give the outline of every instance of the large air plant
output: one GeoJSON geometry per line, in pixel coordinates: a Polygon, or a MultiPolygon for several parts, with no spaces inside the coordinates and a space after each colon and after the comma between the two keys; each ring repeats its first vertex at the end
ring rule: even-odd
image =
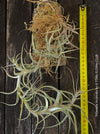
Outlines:
{"type": "MultiPolygon", "coordinates": [[[[16,74],[16,76],[11,76],[6,70],[7,75],[12,78],[17,79],[17,81],[15,89],[11,92],[7,93],[3,92],[0,92],[1,93],[6,95],[10,95],[15,93],[15,92],[17,93],[16,100],[15,104],[11,104],[3,103],[9,106],[14,106],[18,104],[19,100],[21,100],[21,105],[19,121],[27,119],[30,115],[33,115],[36,119],[36,123],[34,131],[34,134],[35,134],[36,131],[39,125],[42,123],[43,125],[41,129],[39,134],[46,128],[50,128],[54,127],[59,126],[66,120],[68,120],[68,134],[70,133],[71,125],[72,124],[74,125],[75,133],[75,134],[79,133],[77,131],[77,122],[75,113],[73,111],[73,107],[74,107],[81,110],[79,111],[82,111],[85,117],[88,121],[93,131],[93,130],[92,126],[81,107],[74,102],[81,100],[80,99],[80,95],[86,93],[79,90],[72,90],[74,91],[73,93],[68,91],[60,90],[52,86],[46,85],[43,84],[39,86],[38,84],[40,80],[39,77],[34,81],[33,81],[32,77],[32,73],[23,74],[19,73],[16,74]],[[53,117],[55,119],[56,123],[50,126],[45,126],[46,121],[49,117],[53,117]],[[56,115],[56,113],[60,113],[58,112],[62,112],[64,115],[63,119],[61,121],[56,115]],[[22,118],[22,114],[24,109],[24,106],[27,111],[27,116],[22,118]],[[51,96],[50,93],[51,91],[54,95],[55,93],[55,97],[51,96]]],[[[15,71],[14,72],[15,74],[15,71]]]]}

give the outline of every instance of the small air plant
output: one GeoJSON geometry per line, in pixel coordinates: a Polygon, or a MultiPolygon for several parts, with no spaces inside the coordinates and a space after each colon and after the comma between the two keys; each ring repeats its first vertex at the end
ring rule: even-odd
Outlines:
{"type": "Polygon", "coordinates": [[[35,0],[27,0],[34,3],[37,3],[37,6],[35,10],[34,8],[34,15],[30,25],[29,24],[29,28],[25,22],[26,28],[26,29],[32,32],[32,41],[31,46],[32,44],[31,51],[31,56],[35,64],[39,65],[38,67],[44,68],[46,71],[46,72],[50,74],[52,71],[52,67],[55,66],[56,66],[55,72],[57,72],[59,66],[67,64],[66,63],[66,58],[71,58],[71,56],[68,56],[68,53],[72,51],[74,51],[78,49],[78,47],[73,44],[72,45],[73,34],[77,34],[75,26],[73,22],[71,24],[69,21],[69,16],[65,17],[64,15],[63,17],[63,9],[57,1],[47,0],[33,1],[35,0]]]}

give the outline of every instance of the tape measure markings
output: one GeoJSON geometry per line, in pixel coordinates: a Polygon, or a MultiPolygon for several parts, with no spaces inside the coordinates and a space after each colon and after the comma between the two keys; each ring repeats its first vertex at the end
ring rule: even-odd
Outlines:
{"type": "Polygon", "coordinates": [[[88,126],[88,122],[86,118],[87,116],[88,119],[88,91],[87,93],[88,88],[87,83],[88,85],[87,78],[87,7],[84,5],[83,5],[79,7],[80,13],[80,81],[81,91],[84,92],[85,92],[85,93],[81,95],[81,107],[84,112],[86,116],[86,117],[84,115],[82,111],[81,113],[81,134],[87,134],[89,133],[88,126]]]}

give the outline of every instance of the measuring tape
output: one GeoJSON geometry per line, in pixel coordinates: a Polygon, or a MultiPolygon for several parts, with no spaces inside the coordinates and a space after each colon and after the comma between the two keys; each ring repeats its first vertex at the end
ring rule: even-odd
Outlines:
{"type": "Polygon", "coordinates": [[[79,7],[80,23],[80,84],[81,90],[83,93],[81,96],[81,108],[83,111],[83,112],[81,111],[81,134],[89,134],[88,125],[88,120],[87,121],[86,117],[88,118],[88,91],[87,93],[88,89],[88,85],[87,72],[87,9],[86,5],[83,5],[79,7]]]}

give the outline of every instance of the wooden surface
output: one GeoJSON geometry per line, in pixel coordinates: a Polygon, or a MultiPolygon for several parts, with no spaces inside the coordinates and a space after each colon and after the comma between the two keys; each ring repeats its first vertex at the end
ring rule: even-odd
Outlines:
{"type": "MultiPolygon", "coordinates": [[[[7,0],[7,24],[6,47],[6,55],[7,53],[6,61],[6,65],[9,65],[10,63],[10,62],[7,56],[12,57],[17,54],[20,53],[22,44],[26,39],[27,44],[31,43],[30,42],[30,33],[24,30],[25,28],[24,23],[25,21],[28,22],[31,20],[31,4],[30,4],[27,2],[20,0],[16,0],[10,1],[12,0],[7,0]]],[[[26,134],[30,133],[31,134],[31,120],[30,118],[22,122],[21,123],[19,128],[18,126],[18,122],[20,110],[20,104],[19,104],[14,107],[11,107],[5,106],[5,134],[26,134]]],[[[15,81],[7,77],[6,80],[6,92],[9,92],[13,90],[16,85],[16,79],[15,81]]],[[[5,101],[8,103],[15,103],[16,98],[16,94],[14,94],[10,96],[6,96],[5,101]]],[[[8,70],[11,75],[12,72],[12,68],[9,68],[8,70]]],[[[25,114],[26,110],[24,113],[26,116],[27,114],[27,113],[25,114]]]]}
{"type": "Polygon", "coordinates": [[[100,19],[99,15],[100,11],[99,4],[100,6],[100,1],[98,0],[97,1],[93,0],[94,1],[88,0],[88,31],[88,77],[89,89],[95,88],[97,89],[89,93],[89,100],[96,105],[94,106],[96,107],[94,107],[90,105],[89,106],[89,118],[92,123],[92,124],[94,128],[95,134],[99,134],[100,132],[100,90],[98,90],[100,86],[100,37],[99,39],[100,33],[100,19]]]}
{"type": "MultiPolygon", "coordinates": [[[[6,11],[5,13],[6,5],[5,0],[1,1],[3,0],[0,0],[0,91],[4,91],[5,89],[5,75],[3,71],[1,70],[1,66],[5,66],[6,59],[5,58],[5,54],[6,46],[5,48],[6,36],[6,30],[5,32],[6,28],[5,25],[6,27],[6,11]]],[[[0,105],[0,130],[1,128],[0,133],[3,134],[4,134],[5,130],[4,132],[4,128],[5,120],[4,122],[5,116],[5,106],[1,104],[0,105]]],[[[2,95],[0,95],[0,102],[4,102],[4,96],[2,95]]]]}
{"type": "MultiPolygon", "coordinates": [[[[79,90],[79,81],[80,83],[79,78],[79,51],[76,51],[70,54],[72,55],[71,56],[76,58],[74,59],[75,58],[71,59],[68,59],[65,67],[61,67],[60,72],[60,74],[62,78],[60,81],[60,89],[63,90],[64,90],[72,92],[75,90],[73,89],[74,87],[77,90],[79,90]],[[72,72],[73,76],[74,79],[72,79],[72,77],[70,71],[72,72]],[[74,80],[75,86],[73,87],[73,86],[73,82],[74,80]]],[[[73,3],[73,0],[59,0],[59,1],[64,8],[65,12],[64,11],[65,15],[70,15],[70,21],[74,21],[75,24],[78,29],[79,25],[79,5],[82,4],[82,0],[81,1],[77,0],[75,0],[73,3]]],[[[78,134],[82,133],[80,131],[80,110],[76,109],[73,108],[73,110],[75,114],[78,121],[77,120],[78,130],[78,134]]],[[[65,134],[68,130],[68,121],[66,121],[62,124],[60,133],[63,134],[65,134]]],[[[79,35],[74,35],[75,37],[73,41],[73,44],[79,47],[79,35]]],[[[73,124],[71,126],[71,130],[70,132],[71,134],[75,134],[75,132],[73,124]]],[[[60,116],[61,120],[63,118],[63,114],[61,112],[60,116]]],[[[78,104],[80,104],[79,101],[78,104]]]]}
{"type": "MultiPolygon", "coordinates": [[[[9,64],[9,61],[7,57],[8,56],[12,57],[20,52],[22,44],[26,39],[29,45],[31,36],[29,32],[24,30],[25,29],[24,24],[25,20],[28,23],[31,19],[33,11],[32,10],[32,5],[24,0],[7,0],[5,3],[5,0],[0,0],[0,55],[0,66],[4,66],[9,64]]],[[[95,104],[95,107],[89,104],[89,119],[91,122],[93,126],[95,133],[93,134],[99,134],[100,132],[100,90],[98,90],[100,86],[100,36],[100,1],[98,0],[88,0],[87,4],[88,6],[88,88],[91,89],[97,88],[98,89],[90,92],[89,93],[89,101],[90,101],[95,104]]],[[[24,121],[22,121],[20,126],[18,129],[18,121],[20,109],[20,102],[18,105],[14,107],[10,107],[0,104],[0,134],[32,134],[32,129],[34,129],[35,119],[32,117],[24,121]]],[[[77,51],[72,53],[72,55],[77,58],[75,59],[67,60],[67,62],[66,67],[60,67],[59,72],[60,79],[56,79],[56,80],[47,75],[43,75],[43,80],[41,81],[59,88],[59,89],[71,91],[73,92],[73,86],[71,74],[70,75],[69,69],[71,69],[77,89],[80,89],[79,84],[79,52],[77,51]]],[[[78,28],[79,12],[79,5],[82,4],[82,0],[81,1],[77,0],[59,0],[59,3],[63,6],[65,11],[65,15],[69,14],[71,19],[75,22],[75,23],[78,28]]],[[[5,77],[5,73],[1,70],[0,71],[0,91],[12,91],[14,88],[16,83],[17,82],[12,80],[7,77],[5,77]]],[[[68,123],[66,120],[61,126],[60,132],[59,133],[58,127],[50,129],[45,129],[42,134],[65,134],[67,133],[68,123]]],[[[13,95],[15,96],[6,96],[0,95],[0,102],[4,101],[8,103],[14,103],[15,101],[16,94],[13,95]]],[[[81,134],[80,125],[80,112],[79,110],[74,108],[73,110],[77,116],[78,130],[78,134],[81,134]]],[[[79,38],[77,35],[73,41],[74,44],[78,46],[79,44],[79,38]]],[[[50,119],[46,122],[46,125],[51,124],[54,120],[50,119]]],[[[57,115],[61,120],[63,118],[63,114],[61,113],[57,115]]],[[[73,125],[71,129],[71,134],[75,134],[73,125]]],[[[8,69],[9,72],[12,73],[12,69],[8,69]]],[[[92,134],[91,129],[90,127],[90,134],[92,134]]],[[[37,131],[36,134],[39,134],[39,131],[37,131]]],[[[81,102],[77,102],[78,105],[81,102]]],[[[26,111],[23,113],[26,114],[26,111]]]]}

